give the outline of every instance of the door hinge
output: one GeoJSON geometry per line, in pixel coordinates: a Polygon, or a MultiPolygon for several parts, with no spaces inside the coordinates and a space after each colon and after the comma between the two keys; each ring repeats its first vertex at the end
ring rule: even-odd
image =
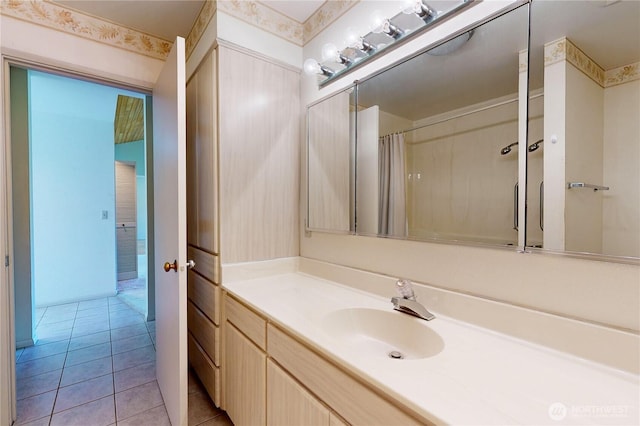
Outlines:
{"type": "Polygon", "coordinates": [[[5,267],[8,267],[9,265],[9,257],[7,254],[5,257],[5,267]]]}

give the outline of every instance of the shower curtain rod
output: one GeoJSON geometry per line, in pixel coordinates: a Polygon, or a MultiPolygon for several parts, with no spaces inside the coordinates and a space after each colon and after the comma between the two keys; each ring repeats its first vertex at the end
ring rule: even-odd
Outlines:
{"type": "MultiPolygon", "coordinates": [[[[454,116],[442,119],[423,125],[412,128],[407,129],[397,132],[400,133],[405,133],[417,130],[441,123],[473,114],[501,106],[518,101],[520,99],[516,98],[515,99],[511,99],[494,104],[483,107],[478,108],[474,110],[465,112],[454,116]]],[[[541,92],[540,94],[533,95],[528,99],[536,99],[545,95],[541,92]]]]}

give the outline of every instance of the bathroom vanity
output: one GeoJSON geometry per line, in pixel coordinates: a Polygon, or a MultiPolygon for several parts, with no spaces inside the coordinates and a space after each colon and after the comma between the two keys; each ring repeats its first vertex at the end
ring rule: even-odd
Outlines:
{"type": "Polygon", "coordinates": [[[342,366],[302,339],[277,320],[261,311],[254,311],[227,292],[225,298],[226,321],[225,326],[226,384],[226,408],[230,417],[238,424],[265,424],[272,425],[295,424],[346,424],[342,417],[351,424],[419,424],[427,421],[392,398],[380,394],[379,390],[346,371],[342,366]]]}
{"type": "MultiPolygon", "coordinates": [[[[638,399],[640,388],[636,375],[595,363],[435,313],[436,319],[428,322],[393,310],[389,299],[300,272],[290,272],[225,283],[223,299],[224,379],[223,406],[236,425],[326,424],[553,424],[563,412],[567,421],[596,422],[606,417],[608,422],[630,424],[639,423],[638,399]],[[399,360],[388,355],[394,350],[405,357],[399,360]],[[592,410],[608,410],[606,415],[594,416],[592,410]]],[[[395,290],[389,285],[389,297],[395,290]]]]}

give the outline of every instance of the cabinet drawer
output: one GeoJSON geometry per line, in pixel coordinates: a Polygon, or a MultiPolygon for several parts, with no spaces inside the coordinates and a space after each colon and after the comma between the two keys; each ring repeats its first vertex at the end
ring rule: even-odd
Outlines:
{"type": "Polygon", "coordinates": [[[220,323],[220,305],[219,307],[221,291],[219,286],[215,285],[204,277],[189,269],[188,274],[188,298],[210,319],[218,326],[220,323]]]}
{"type": "Polygon", "coordinates": [[[197,342],[189,332],[188,337],[188,352],[189,362],[207,391],[210,397],[216,406],[220,406],[221,385],[220,378],[220,372],[219,368],[215,366],[203,349],[197,342]]]}
{"type": "Polygon", "coordinates": [[[189,300],[187,312],[188,319],[188,330],[207,354],[217,367],[220,365],[219,353],[220,339],[220,332],[218,327],[210,320],[189,300]]]}
{"type": "Polygon", "coordinates": [[[188,259],[191,259],[195,261],[195,267],[192,269],[210,281],[217,284],[220,284],[219,275],[219,256],[203,250],[191,245],[187,246],[187,253],[188,259]]]}
{"type": "Polygon", "coordinates": [[[259,347],[263,350],[266,350],[266,321],[253,311],[246,307],[236,300],[227,295],[225,298],[225,312],[227,320],[233,324],[243,333],[248,337],[259,347]]]}
{"type": "Polygon", "coordinates": [[[268,353],[273,358],[306,387],[310,390],[348,422],[353,425],[386,425],[395,424],[410,425],[429,424],[424,420],[419,420],[419,416],[413,416],[402,410],[389,400],[385,398],[346,373],[310,349],[296,341],[269,323],[268,330],[268,353]]]}

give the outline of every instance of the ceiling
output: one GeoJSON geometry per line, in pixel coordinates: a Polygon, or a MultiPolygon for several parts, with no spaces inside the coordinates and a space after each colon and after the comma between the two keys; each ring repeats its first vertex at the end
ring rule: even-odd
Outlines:
{"type": "Polygon", "coordinates": [[[144,110],[143,99],[139,98],[122,95],[118,95],[117,100],[114,122],[114,134],[115,144],[125,143],[138,141],[144,139],[144,110]]]}
{"type": "Polygon", "coordinates": [[[295,20],[300,23],[304,23],[308,18],[324,4],[328,0],[263,0],[257,2],[264,4],[273,9],[295,20]]]}
{"type": "MultiPolygon", "coordinates": [[[[77,10],[134,29],[171,41],[177,36],[187,37],[204,3],[204,0],[57,0],[54,2],[68,8],[77,10]]],[[[301,23],[305,22],[326,0],[263,0],[259,2],[301,23]]]]}
{"type": "Polygon", "coordinates": [[[358,92],[358,103],[363,106],[377,105],[384,111],[413,121],[516,93],[518,89],[518,52],[527,48],[527,17],[526,8],[522,7],[506,15],[491,21],[475,30],[468,42],[449,54],[438,56],[422,54],[389,70],[361,83],[358,92]]]}

